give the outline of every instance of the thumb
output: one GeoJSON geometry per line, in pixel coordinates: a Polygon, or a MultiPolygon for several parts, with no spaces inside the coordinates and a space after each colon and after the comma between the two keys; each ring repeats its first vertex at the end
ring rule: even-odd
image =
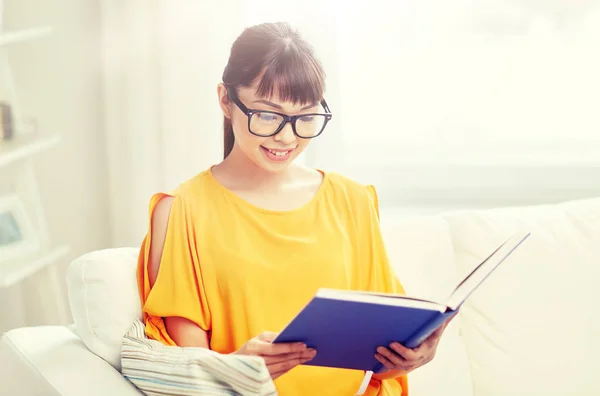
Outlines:
{"type": "Polygon", "coordinates": [[[262,341],[267,342],[271,342],[277,337],[278,333],[265,331],[266,332],[261,333],[257,338],[262,341]]]}
{"type": "Polygon", "coordinates": [[[452,314],[448,320],[446,321],[446,325],[450,324],[458,315],[459,311],[457,310],[456,312],[452,314]]]}
{"type": "Polygon", "coordinates": [[[433,334],[435,334],[438,336],[440,336],[445,330],[456,316],[458,316],[457,313],[459,312],[456,312],[447,319],[444,322],[433,334]]]}

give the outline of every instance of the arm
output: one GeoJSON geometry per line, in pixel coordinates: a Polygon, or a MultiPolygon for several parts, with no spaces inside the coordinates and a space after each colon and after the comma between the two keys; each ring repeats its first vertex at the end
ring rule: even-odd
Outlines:
{"type": "MultiPolygon", "coordinates": [[[[287,372],[298,365],[311,360],[317,354],[314,350],[306,348],[305,344],[273,344],[272,341],[277,334],[265,332],[245,343],[235,354],[259,356],[263,359],[270,374],[273,379],[287,372]]],[[[173,198],[166,197],[157,203],[152,215],[151,226],[151,238],[148,259],[148,274],[150,287],[154,286],[159,274],[159,267],[161,263],[162,255],[167,234],[167,230],[173,198]]],[[[209,349],[208,333],[188,319],[180,317],[163,317],[167,333],[176,344],[182,347],[200,347],[209,349]]],[[[223,361],[235,361],[236,357],[232,356],[223,361]]]]}
{"type": "MultiPolygon", "coordinates": [[[[153,213],[151,222],[152,232],[150,247],[148,272],[151,288],[154,284],[158,276],[167,230],[168,223],[173,197],[165,197],[157,204],[153,213]]],[[[209,348],[208,333],[186,318],[176,317],[163,318],[167,332],[172,339],[178,346],[187,347],[198,347],[209,348]]]]}

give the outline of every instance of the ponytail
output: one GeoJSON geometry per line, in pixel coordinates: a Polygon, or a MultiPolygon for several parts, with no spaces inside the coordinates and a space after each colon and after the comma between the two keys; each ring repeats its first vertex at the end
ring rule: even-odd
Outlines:
{"type": "Polygon", "coordinates": [[[228,117],[224,117],[224,152],[223,159],[225,159],[231,152],[233,148],[235,140],[231,121],[228,117]]]}

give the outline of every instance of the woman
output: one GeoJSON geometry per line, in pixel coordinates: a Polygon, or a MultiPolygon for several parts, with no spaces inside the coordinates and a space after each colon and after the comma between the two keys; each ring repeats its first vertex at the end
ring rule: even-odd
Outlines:
{"type": "MultiPolygon", "coordinates": [[[[234,43],[218,92],[218,100],[224,116],[224,160],[183,183],[173,193],[158,193],[150,201],[151,226],[140,251],[138,275],[147,335],[168,345],[203,347],[225,354],[234,353],[263,356],[280,395],[354,395],[363,380],[362,372],[302,365],[318,353],[302,345],[269,343],[302,308],[320,287],[402,293],[403,289],[390,269],[378,223],[377,197],[373,187],[362,185],[339,175],[296,165],[294,161],[325,129],[332,116],[324,98],[325,74],[310,46],[285,23],[263,24],[246,29],[234,43]]],[[[373,352],[388,370],[372,377],[366,395],[407,395],[406,374],[432,359],[442,328],[417,350],[409,350],[399,345],[385,345],[373,352]]]]}

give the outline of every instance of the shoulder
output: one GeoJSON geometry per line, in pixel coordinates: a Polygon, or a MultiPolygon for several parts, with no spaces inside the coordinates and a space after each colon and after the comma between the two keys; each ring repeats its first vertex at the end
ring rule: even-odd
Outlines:
{"type": "Polygon", "coordinates": [[[205,170],[179,184],[172,192],[172,196],[176,197],[183,201],[196,200],[199,196],[211,191],[212,190],[211,175],[209,170],[205,170]]]}
{"type": "Polygon", "coordinates": [[[162,194],[157,197],[157,201],[152,212],[152,223],[153,227],[166,227],[169,217],[174,198],[173,196],[166,194],[162,194]]]}
{"type": "Polygon", "coordinates": [[[373,185],[361,183],[347,176],[334,172],[325,172],[326,178],[330,186],[333,195],[346,201],[355,207],[366,208],[370,211],[373,208],[377,213],[379,209],[378,197],[376,189],[373,185]]]}
{"type": "Polygon", "coordinates": [[[151,199],[151,208],[157,212],[167,212],[187,208],[197,202],[206,200],[205,196],[214,190],[214,186],[210,183],[210,174],[207,169],[182,182],[173,189],[168,191],[155,193],[151,199]]]}
{"type": "Polygon", "coordinates": [[[326,177],[332,187],[335,191],[347,194],[350,197],[368,199],[376,198],[377,193],[375,188],[373,185],[361,183],[347,176],[334,172],[325,172],[326,177]]]}
{"type": "Polygon", "coordinates": [[[335,194],[343,196],[352,199],[370,199],[376,196],[375,188],[371,185],[366,185],[362,184],[357,181],[339,173],[326,171],[302,166],[296,167],[296,176],[312,186],[319,187],[322,183],[326,183],[328,188],[335,194]]]}
{"type": "Polygon", "coordinates": [[[203,196],[210,190],[210,183],[207,182],[207,171],[203,171],[179,184],[176,188],[168,191],[158,192],[153,195],[150,200],[150,214],[153,224],[162,225],[167,223],[171,214],[175,212],[188,211],[195,202],[202,201],[203,196]]]}

